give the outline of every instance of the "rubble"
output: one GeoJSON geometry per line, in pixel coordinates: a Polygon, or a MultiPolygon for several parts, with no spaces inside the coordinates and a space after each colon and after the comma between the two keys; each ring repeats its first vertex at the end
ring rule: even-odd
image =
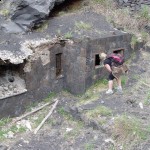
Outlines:
{"type": "Polygon", "coordinates": [[[148,5],[149,7],[150,3],[150,0],[117,0],[118,4],[121,6],[125,7],[129,7],[131,11],[139,11],[141,9],[142,5],[148,5]]]}
{"type": "Polygon", "coordinates": [[[2,75],[0,78],[0,99],[1,99],[17,95],[23,93],[27,91],[25,84],[25,81],[24,80],[20,78],[18,74],[16,74],[13,76],[9,74],[6,72],[3,77],[2,75]]]}

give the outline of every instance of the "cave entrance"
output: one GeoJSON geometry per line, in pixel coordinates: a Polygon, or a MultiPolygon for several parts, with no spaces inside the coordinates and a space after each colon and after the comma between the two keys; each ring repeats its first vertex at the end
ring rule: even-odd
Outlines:
{"type": "Polygon", "coordinates": [[[7,63],[9,64],[5,63],[7,64],[0,64],[0,99],[2,99],[13,96],[21,94],[27,91],[26,88],[25,82],[23,78],[23,73],[21,72],[23,72],[21,68],[23,68],[23,66],[21,65],[15,65],[11,64],[7,63]]]}
{"type": "Polygon", "coordinates": [[[66,1],[61,4],[57,5],[55,5],[55,6],[51,12],[49,16],[50,17],[54,17],[62,15],[68,13],[73,12],[82,8],[83,5],[85,5],[84,1],[86,0],[75,0],[69,1],[71,0],[64,0],[66,1]]]}

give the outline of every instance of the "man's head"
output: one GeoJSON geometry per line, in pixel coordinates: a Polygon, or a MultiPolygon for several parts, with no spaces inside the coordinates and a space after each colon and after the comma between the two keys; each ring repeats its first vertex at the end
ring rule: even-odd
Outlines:
{"type": "Polygon", "coordinates": [[[107,54],[103,53],[100,53],[99,55],[100,59],[104,60],[105,58],[106,60],[107,54]]]}

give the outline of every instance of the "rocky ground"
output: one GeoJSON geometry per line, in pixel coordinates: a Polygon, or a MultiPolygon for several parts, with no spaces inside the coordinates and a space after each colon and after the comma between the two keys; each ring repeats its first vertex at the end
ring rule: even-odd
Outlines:
{"type": "MultiPolygon", "coordinates": [[[[50,107],[48,106],[44,109],[24,119],[29,121],[32,128],[31,131],[26,129],[26,132],[20,133],[21,132],[16,133],[11,137],[2,140],[0,149],[5,149],[5,145],[10,150],[71,150],[117,150],[121,149],[126,150],[148,150],[150,147],[149,140],[150,142],[150,125],[149,127],[150,117],[149,115],[150,111],[150,89],[149,82],[150,84],[149,75],[150,71],[149,66],[149,60],[150,54],[148,51],[142,50],[136,52],[132,54],[132,58],[127,62],[129,66],[130,70],[128,76],[124,76],[122,80],[124,92],[123,96],[116,93],[108,96],[104,93],[107,88],[107,84],[106,80],[101,80],[89,89],[84,95],[80,96],[74,96],[65,91],[55,96],[59,101],[59,103],[56,109],[48,120],[37,134],[33,134],[33,132],[40,123],[44,117],[49,111],[50,107]]],[[[54,98],[50,99],[53,100],[54,98]]]]}

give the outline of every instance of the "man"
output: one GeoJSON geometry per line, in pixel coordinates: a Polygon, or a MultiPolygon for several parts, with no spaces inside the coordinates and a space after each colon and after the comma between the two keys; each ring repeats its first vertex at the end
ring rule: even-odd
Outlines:
{"type": "Polygon", "coordinates": [[[109,72],[110,73],[108,79],[109,80],[108,83],[108,91],[107,89],[106,94],[111,94],[115,93],[113,91],[113,80],[116,79],[118,87],[117,86],[117,91],[120,95],[121,94],[123,93],[122,89],[121,80],[121,75],[125,72],[127,72],[127,67],[122,67],[122,66],[124,62],[124,60],[122,56],[116,52],[117,53],[114,53],[109,56],[108,57],[105,53],[101,53],[100,55],[100,59],[102,56],[104,60],[104,65],[105,67],[109,72]]]}

